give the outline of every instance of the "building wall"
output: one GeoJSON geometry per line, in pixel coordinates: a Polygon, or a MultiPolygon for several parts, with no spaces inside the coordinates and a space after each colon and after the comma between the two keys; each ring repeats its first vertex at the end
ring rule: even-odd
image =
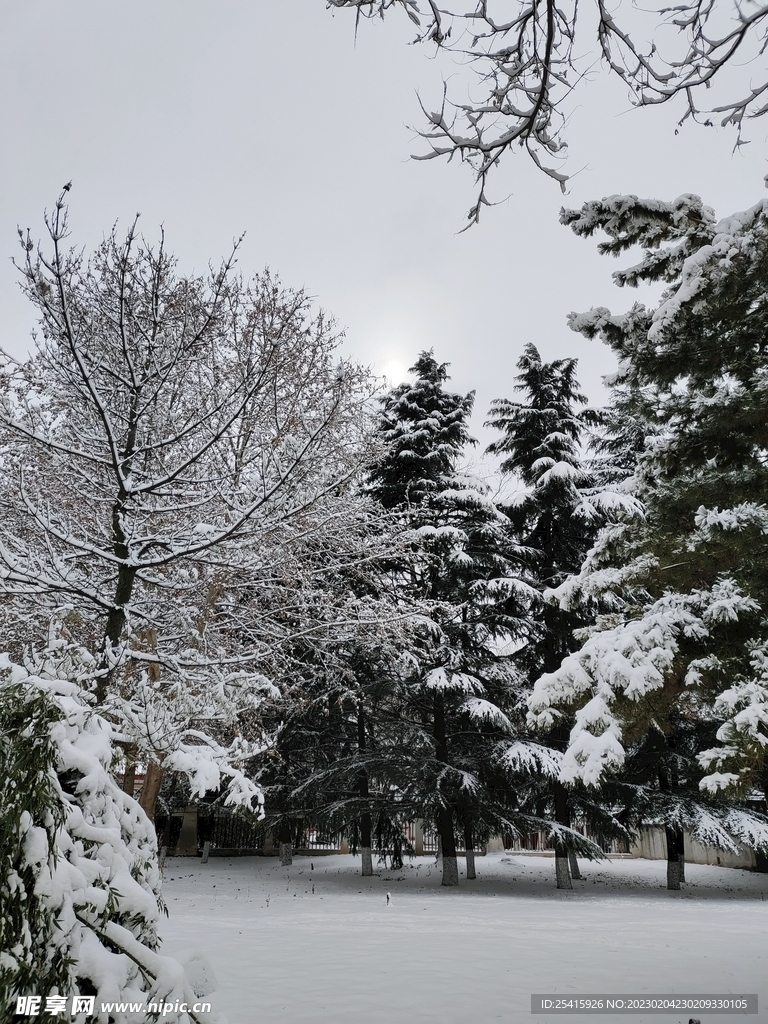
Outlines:
{"type": "MultiPolygon", "coordinates": [[[[685,837],[685,860],[689,863],[716,865],[754,870],[756,866],[756,856],[754,851],[743,847],[738,853],[733,853],[710,846],[705,846],[695,841],[686,832],[685,837]]],[[[655,860],[666,859],[666,841],[663,827],[645,826],[641,828],[637,841],[630,846],[630,856],[655,860]]]]}

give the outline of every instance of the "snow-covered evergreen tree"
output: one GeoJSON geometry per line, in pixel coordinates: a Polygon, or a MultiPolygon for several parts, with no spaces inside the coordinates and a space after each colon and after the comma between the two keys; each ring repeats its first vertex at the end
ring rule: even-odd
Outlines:
{"type": "MultiPolygon", "coordinates": [[[[768,841],[766,825],[738,802],[764,779],[768,740],[768,692],[764,667],[768,638],[768,584],[765,510],[767,441],[764,411],[768,365],[765,270],[768,259],[768,203],[721,221],[696,196],[684,195],[670,203],[617,196],[563,213],[563,220],[582,236],[602,229],[608,236],[600,251],[617,254],[635,245],[646,246],[640,263],[613,276],[620,286],[661,279],[668,286],[655,310],[636,304],[621,317],[601,308],[571,317],[571,326],[589,337],[600,336],[620,357],[616,378],[637,421],[647,426],[648,444],[637,465],[636,492],[646,508],[644,519],[608,539],[578,577],[563,584],[558,593],[564,606],[599,594],[614,607],[580,649],[539,680],[530,703],[532,721],[551,729],[567,709],[575,710],[576,722],[564,760],[563,778],[593,784],[654,748],[655,779],[645,789],[655,793],[653,817],[668,828],[670,846],[679,846],[683,827],[703,840],[731,848],[735,842],[764,847],[768,841]]],[[[680,884],[674,851],[670,850],[669,885],[680,884]]]]}
{"type": "MultiPolygon", "coordinates": [[[[88,704],[77,678],[93,670],[93,658],[86,652],[55,644],[34,666],[15,666],[6,655],[0,656],[0,906],[0,987],[6,1007],[18,995],[95,995],[99,1002],[174,1003],[179,999],[191,1007],[197,1000],[182,965],[161,954],[158,927],[162,904],[154,827],[133,798],[121,791],[110,771],[115,751],[112,725],[88,704]]],[[[115,1024],[136,1024],[140,1015],[127,1008],[111,1013],[115,1024]]],[[[202,1022],[211,1015],[191,1012],[170,1014],[171,1020],[202,1022]]]]}
{"type": "Polygon", "coordinates": [[[447,366],[423,351],[411,371],[415,380],[396,387],[384,399],[381,424],[388,451],[371,472],[371,492],[388,508],[399,511],[414,538],[413,556],[395,568],[402,602],[416,599],[428,603],[431,619],[403,663],[399,713],[406,727],[402,744],[396,754],[403,799],[436,824],[443,857],[443,885],[458,882],[455,833],[460,828],[470,853],[477,837],[493,832],[512,832],[539,826],[517,806],[514,776],[528,772],[537,755],[522,744],[512,715],[519,702],[518,675],[510,659],[499,655],[499,647],[521,635],[535,591],[520,577],[521,550],[511,539],[508,519],[489,497],[487,487],[459,470],[465,449],[471,442],[466,425],[474,397],[446,392],[447,366]]]}
{"type": "Polygon", "coordinates": [[[387,717],[378,714],[378,709],[392,689],[396,662],[409,643],[406,617],[391,598],[386,564],[404,555],[404,542],[391,535],[392,518],[368,497],[357,494],[358,516],[344,518],[344,535],[320,544],[309,542],[298,552],[302,565],[286,577],[284,590],[279,597],[285,627],[273,672],[278,688],[277,698],[262,709],[262,725],[275,736],[259,763],[259,779],[265,788],[267,821],[279,840],[285,860],[290,856],[288,848],[311,824],[326,833],[348,837],[353,850],[362,852],[364,874],[372,874],[372,821],[393,811],[387,797],[392,787],[378,788],[380,746],[392,740],[387,717]]]}
{"type": "MultiPolygon", "coordinates": [[[[524,549],[528,580],[542,595],[519,650],[514,655],[528,691],[543,672],[551,672],[579,645],[574,633],[592,620],[590,607],[565,608],[542,597],[578,571],[601,526],[618,509],[624,514],[636,512],[636,501],[600,488],[590,465],[585,461],[586,431],[602,422],[598,413],[585,407],[586,397],[581,394],[576,376],[577,362],[574,358],[543,362],[535,345],[528,344],[519,360],[515,388],[520,394],[520,401],[498,400],[492,403],[488,425],[502,431],[502,437],[490,445],[487,451],[505,456],[500,471],[514,476],[523,488],[505,509],[515,536],[524,549]]],[[[561,782],[543,775],[540,786],[532,786],[529,796],[539,807],[545,799],[557,824],[569,827],[577,804],[579,817],[593,817],[594,801],[577,801],[575,791],[570,796],[561,782]]],[[[566,838],[555,849],[556,884],[561,888],[571,887],[566,838]]],[[[559,724],[545,739],[556,751],[563,752],[568,737],[564,722],[559,724]]],[[[600,823],[605,831],[611,816],[600,813],[600,823]]]]}
{"type": "MultiPolygon", "coordinates": [[[[505,509],[515,535],[526,550],[527,567],[540,592],[559,586],[568,575],[578,571],[606,515],[607,495],[595,492],[594,479],[584,462],[585,426],[597,424],[597,414],[588,409],[577,409],[587,401],[578,388],[575,358],[543,363],[535,345],[528,344],[518,363],[517,391],[522,393],[522,401],[496,400],[492,405],[487,425],[502,431],[503,436],[488,447],[488,452],[505,455],[500,472],[514,475],[524,488],[505,509]]],[[[531,673],[539,674],[556,668],[573,647],[573,629],[581,626],[583,615],[544,604],[537,628],[529,634],[517,660],[531,673]]]]}

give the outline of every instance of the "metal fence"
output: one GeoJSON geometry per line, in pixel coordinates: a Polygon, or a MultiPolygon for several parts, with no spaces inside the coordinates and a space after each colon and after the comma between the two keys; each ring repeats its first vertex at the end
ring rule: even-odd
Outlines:
{"type": "Polygon", "coordinates": [[[159,848],[164,847],[169,850],[173,850],[177,845],[181,831],[183,818],[183,814],[173,812],[169,814],[166,810],[166,812],[157,812],[155,816],[155,826],[159,848]]]}
{"type": "MultiPolygon", "coordinates": [[[[439,838],[437,833],[434,829],[428,828],[424,828],[421,841],[421,849],[424,855],[431,854],[437,855],[439,848],[439,838]]],[[[456,850],[458,854],[462,854],[466,853],[463,834],[456,837],[456,850]]],[[[415,847],[416,826],[412,824],[408,826],[409,831],[408,835],[415,847]]],[[[474,852],[478,855],[482,855],[485,851],[485,846],[476,846],[474,852]]]]}
{"type": "MultiPolygon", "coordinates": [[[[270,852],[266,826],[252,814],[241,809],[226,807],[220,804],[200,802],[197,806],[197,848],[201,851],[205,842],[209,842],[211,851],[254,852],[270,852]]],[[[325,831],[313,825],[303,825],[294,836],[295,849],[315,853],[346,852],[347,846],[340,835],[325,831]]],[[[402,826],[403,836],[418,855],[437,855],[439,847],[439,839],[435,830],[418,822],[412,822],[402,826]]],[[[522,836],[503,835],[504,848],[515,851],[544,852],[554,850],[554,844],[543,830],[522,836]]],[[[627,840],[614,840],[601,845],[605,853],[618,855],[630,852],[627,840]]],[[[181,826],[181,816],[172,814],[169,850],[175,846],[181,826]]],[[[158,836],[163,836],[164,821],[157,817],[158,836]]],[[[464,854],[462,837],[458,837],[457,853],[464,854]]],[[[577,829],[590,838],[594,839],[583,826],[575,825],[577,829]]],[[[483,848],[476,850],[478,854],[484,852],[483,848]]]]}
{"type": "Polygon", "coordinates": [[[429,829],[424,829],[422,841],[422,849],[424,854],[437,854],[439,845],[439,838],[436,831],[429,829]]]}
{"type": "Polygon", "coordinates": [[[331,833],[323,832],[312,826],[305,829],[300,837],[298,848],[312,851],[323,852],[330,852],[341,850],[342,842],[340,836],[331,833]]]}
{"type": "MultiPolygon", "coordinates": [[[[505,849],[530,852],[543,851],[554,851],[555,847],[554,841],[548,838],[546,832],[540,831],[517,837],[505,835],[503,839],[505,849]]],[[[582,826],[575,825],[574,828],[588,838],[593,840],[602,848],[604,853],[617,855],[628,854],[630,849],[628,840],[622,839],[616,839],[606,842],[601,841],[582,826]]]]}
{"type": "Polygon", "coordinates": [[[210,842],[212,850],[262,851],[264,847],[266,836],[264,825],[254,815],[239,809],[226,807],[221,805],[198,803],[197,831],[198,849],[202,849],[204,842],[210,842]]]}

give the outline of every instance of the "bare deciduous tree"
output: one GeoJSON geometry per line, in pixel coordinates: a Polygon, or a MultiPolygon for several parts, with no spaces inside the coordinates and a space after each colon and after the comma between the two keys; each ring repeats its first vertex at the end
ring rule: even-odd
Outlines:
{"type": "Polygon", "coordinates": [[[365,458],[366,407],[371,385],[367,370],[338,358],[339,334],[331,318],[313,311],[307,295],[284,288],[268,271],[247,282],[234,269],[237,250],[206,277],[181,277],[162,240],[154,249],[138,236],[135,222],[123,241],[113,231],[90,259],[66,247],[67,213],[63,191],[47,224],[51,246],[44,250],[23,233],[22,287],[40,315],[40,329],[32,356],[18,363],[5,356],[0,404],[0,451],[4,480],[0,490],[0,594],[26,641],[42,645],[48,620],[57,622],[58,637],[91,653],[94,699],[151,768],[146,784],[149,813],[161,763],[170,756],[206,789],[221,768],[234,777],[220,739],[236,736],[236,714],[268,685],[255,667],[272,638],[244,649],[222,597],[240,586],[265,586],[295,539],[343,528],[343,493],[365,458]]]}
{"type": "Polygon", "coordinates": [[[564,5],[553,0],[475,0],[468,11],[454,5],[441,6],[434,0],[326,0],[328,7],[354,9],[358,19],[380,17],[399,7],[417,27],[416,40],[450,52],[476,70],[480,87],[477,96],[460,102],[448,102],[446,90],[439,110],[422,109],[428,125],[418,131],[430,148],[415,159],[459,156],[473,167],[479,186],[478,199],[469,212],[470,223],[477,222],[482,206],[490,204],[485,191],[490,170],[514,147],[523,147],[539,168],[564,186],[568,176],[562,170],[568,97],[600,60],[629,87],[631,101],[639,107],[681,99],[681,123],[689,118],[707,125],[735,126],[740,146],[744,121],[768,113],[768,76],[763,65],[768,39],[768,5],[721,0],[690,0],[671,6],[652,5],[641,12],[635,5],[611,5],[605,0],[596,0],[584,10],[573,0],[564,5]]]}

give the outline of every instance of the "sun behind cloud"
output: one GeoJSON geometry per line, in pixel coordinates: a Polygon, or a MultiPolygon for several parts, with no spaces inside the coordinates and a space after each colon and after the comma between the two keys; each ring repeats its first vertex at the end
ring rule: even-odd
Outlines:
{"type": "Polygon", "coordinates": [[[397,359],[389,359],[382,366],[382,374],[390,385],[396,385],[406,380],[408,375],[408,371],[404,361],[397,359]]]}

